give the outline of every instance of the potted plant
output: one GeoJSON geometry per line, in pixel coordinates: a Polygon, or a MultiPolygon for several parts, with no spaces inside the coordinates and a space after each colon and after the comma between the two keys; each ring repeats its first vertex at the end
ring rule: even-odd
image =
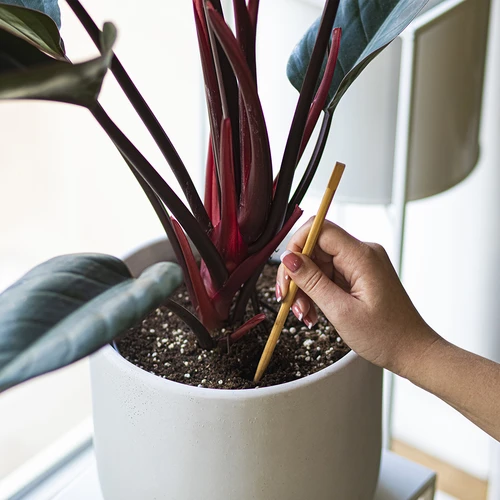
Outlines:
{"type": "Polygon", "coordinates": [[[322,17],[308,30],[291,56],[287,72],[300,94],[280,167],[274,179],[264,114],[259,100],[255,45],[259,0],[234,0],[235,32],[228,28],[220,0],[192,0],[205,82],[210,126],[205,192],[203,203],[172,143],[112,50],[117,30],[107,22],[100,31],[78,0],[66,0],[99,49],[101,56],[78,65],[69,62],[58,29],[60,21],[57,0],[0,1],[0,99],[52,99],[86,107],[112,140],[140,184],[165,229],[168,241],[147,247],[123,261],[110,256],[90,254],[62,256],[38,266],[0,296],[0,391],[72,362],[106,346],[91,362],[94,405],[95,443],[100,480],[105,498],[251,499],[372,498],[376,483],[380,454],[381,370],[349,352],[334,364],[321,362],[320,335],[336,344],[335,334],[313,331],[314,318],[305,318],[306,326],[290,327],[292,342],[309,353],[293,357],[293,382],[247,390],[217,389],[203,378],[207,355],[222,363],[224,349],[234,356],[239,340],[247,333],[272,318],[272,304],[263,310],[254,290],[268,259],[301,215],[298,207],[318,167],[338,101],[367,64],[410,23],[427,1],[327,0],[322,17]],[[109,68],[169,163],[187,200],[187,206],[102,108],[98,100],[100,86],[109,68]],[[164,353],[148,351],[138,358],[127,344],[119,344],[120,352],[107,344],[132,327],[126,338],[144,337],[164,353]],[[292,192],[295,169],[322,113],[323,122],[312,156],[296,190],[292,192]],[[166,379],[158,375],[169,350],[186,356],[184,372],[166,379]],[[192,332],[190,339],[167,319],[176,317],[192,332]],[[315,364],[309,348],[317,341],[318,356],[315,364]],[[309,362],[311,375],[294,368],[309,362]],[[197,342],[196,356],[184,351],[197,342]]]}

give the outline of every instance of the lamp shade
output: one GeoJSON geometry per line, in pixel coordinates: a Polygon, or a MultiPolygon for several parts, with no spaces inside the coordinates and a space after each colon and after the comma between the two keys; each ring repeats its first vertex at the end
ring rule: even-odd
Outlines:
{"type": "Polygon", "coordinates": [[[447,12],[416,27],[414,40],[415,62],[409,153],[409,201],[437,194],[453,186],[465,178],[475,167],[480,153],[479,130],[489,15],[489,0],[466,0],[447,12]]]}
{"type": "MultiPolygon", "coordinates": [[[[342,161],[348,166],[337,195],[337,200],[345,202],[391,204],[397,141],[407,141],[405,159],[408,171],[407,200],[414,200],[437,194],[457,184],[473,170],[479,155],[479,129],[490,0],[433,0],[409,28],[371,63],[349,89],[335,112],[330,134],[318,172],[309,192],[313,196],[321,194],[335,161],[342,161]],[[411,57],[411,78],[405,78],[402,68],[408,65],[407,57],[411,57]],[[409,109],[409,118],[401,119],[401,105],[409,109]]],[[[286,61],[296,41],[296,33],[305,32],[312,21],[321,14],[322,2],[318,0],[276,0],[263,4],[262,8],[277,11],[262,14],[259,36],[266,51],[260,54],[259,62],[263,68],[260,89],[269,128],[275,163],[280,159],[298,96],[283,81],[286,61]],[[266,23],[265,19],[276,19],[274,14],[286,17],[281,25],[266,23]],[[271,36],[275,42],[268,43],[271,36]]]]}

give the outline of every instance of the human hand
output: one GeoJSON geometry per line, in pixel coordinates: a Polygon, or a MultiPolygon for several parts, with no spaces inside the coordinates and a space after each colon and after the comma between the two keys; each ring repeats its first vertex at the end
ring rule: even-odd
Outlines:
{"type": "Polygon", "coordinates": [[[409,364],[413,363],[439,337],[424,321],[416,310],[401,283],[383,247],[377,244],[360,242],[335,224],[325,221],[311,260],[301,253],[313,220],[310,220],[295,233],[288,245],[277,274],[276,294],[279,301],[287,295],[290,276],[300,288],[292,307],[292,312],[310,328],[317,322],[317,314],[313,302],[319,307],[348,345],[361,356],[377,365],[403,375],[409,364]]]}

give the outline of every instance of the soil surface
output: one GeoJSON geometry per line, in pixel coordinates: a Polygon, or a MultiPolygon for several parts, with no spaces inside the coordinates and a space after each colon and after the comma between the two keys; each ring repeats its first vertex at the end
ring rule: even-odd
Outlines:
{"type": "MultiPolygon", "coordinates": [[[[163,307],[158,308],[142,321],[140,325],[131,329],[117,341],[118,350],[128,360],[143,369],[161,377],[193,386],[224,389],[243,389],[276,385],[298,379],[316,372],[332,364],[343,357],[350,350],[325,317],[321,314],[317,325],[310,330],[290,312],[266,373],[257,385],[253,381],[255,371],[279,307],[275,297],[275,278],[277,266],[267,265],[257,287],[262,310],[268,318],[230,347],[229,354],[226,347],[206,350],[200,348],[192,331],[175,315],[163,307]]],[[[182,284],[171,298],[191,309],[186,289],[182,284]]],[[[226,328],[214,334],[216,338],[231,333],[232,329],[226,328]]],[[[249,303],[246,320],[256,314],[249,303]]]]}

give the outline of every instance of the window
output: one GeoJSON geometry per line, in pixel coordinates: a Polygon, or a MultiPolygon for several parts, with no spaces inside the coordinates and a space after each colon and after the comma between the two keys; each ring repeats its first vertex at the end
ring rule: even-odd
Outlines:
{"type": "MultiPolygon", "coordinates": [[[[122,257],[145,242],[162,236],[162,228],[142,191],[114,147],[87,110],[70,105],[42,102],[4,102],[2,106],[0,163],[2,167],[0,186],[0,290],[4,289],[35,265],[57,255],[75,252],[103,252],[122,257]]],[[[85,5],[98,24],[111,18],[119,28],[120,36],[116,51],[133,79],[159,118],[199,186],[204,165],[205,144],[202,124],[205,117],[203,88],[200,83],[199,60],[191,2],[156,2],[156,16],[144,15],[144,21],[139,20],[136,3],[119,1],[103,2],[87,0],[85,5]],[[176,47],[167,52],[164,47],[176,47]]],[[[0,395],[0,481],[91,415],[90,384],[86,360],[69,367],[36,379],[0,395]]],[[[111,115],[176,190],[177,186],[167,164],[111,76],[106,79],[102,95],[102,103],[111,115]]],[[[65,3],[60,1],[63,25],[62,33],[69,56],[74,62],[97,54],[96,49],[65,3]]]]}

